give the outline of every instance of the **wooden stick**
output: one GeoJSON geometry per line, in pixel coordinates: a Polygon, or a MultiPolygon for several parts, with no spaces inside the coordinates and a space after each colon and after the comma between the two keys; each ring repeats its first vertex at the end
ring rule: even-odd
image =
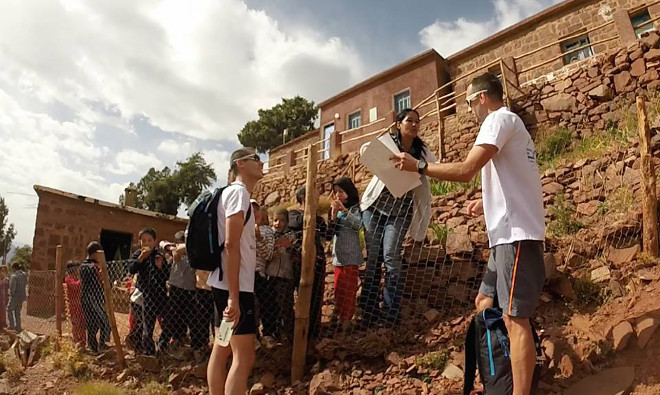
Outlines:
{"type": "Polygon", "coordinates": [[[588,47],[592,47],[614,39],[618,38],[618,34],[609,38],[600,40],[592,43],[587,44],[577,48],[571,50],[556,56],[540,63],[522,70],[519,73],[519,75],[553,62],[569,54],[579,51],[588,47]]]}
{"type": "Polygon", "coordinates": [[[295,306],[295,320],[293,350],[292,355],[291,377],[292,383],[301,380],[305,371],[306,357],[312,289],[314,278],[314,271],[316,256],[315,238],[317,199],[316,181],[317,169],[317,153],[310,148],[307,165],[306,192],[304,215],[302,257],[301,277],[298,292],[298,296],[295,306]]]}
{"type": "Polygon", "coordinates": [[[117,360],[121,369],[125,369],[126,365],[121,340],[117,327],[112,299],[108,268],[105,259],[104,253],[98,254],[103,256],[100,263],[101,275],[106,308],[111,328],[117,354],[117,360]]]}
{"type": "Polygon", "coordinates": [[[658,257],[657,199],[656,194],[656,183],[654,167],[650,143],[651,137],[644,99],[639,96],[636,99],[636,103],[638,115],[638,125],[640,137],[640,144],[639,144],[641,164],[641,175],[643,218],[643,248],[646,253],[653,257],[658,257]]]}
{"type": "Polygon", "coordinates": [[[504,89],[504,95],[505,93],[507,107],[510,109],[512,108],[512,101],[509,95],[508,90],[508,86],[504,65],[502,58],[500,58],[500,69],[502,77],[504,89]]]}
{"type": "Polygon", "coordinates": [[[440,101],[436,94],[436,99],[435,99],[438,127],[438,158],[441,162],[444,158],[444,122],[443,117],[440,110],[440,101]]]}
{"type": "Polygon", "coordinates": [[[58,340],[61,340],[62,336],[62,317],[64,297],[63,288],[63,284],[64,276],[62,264],[62,246],[57,244],[56,251],[56,280],[55,278],[56,300],[55,306],[56,314],[56,325],[58,336],[58,340]]]}

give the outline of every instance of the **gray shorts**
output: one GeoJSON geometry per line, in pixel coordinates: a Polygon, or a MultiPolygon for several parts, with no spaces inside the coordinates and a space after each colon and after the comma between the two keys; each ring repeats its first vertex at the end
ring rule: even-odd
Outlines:
{"type": "Polygon", "coordinates": [[[497,300],[497,304],[505,314],[515,317],[527,318],[533,315],[539,301],[545,279],[545,271],[543,255],[543,241],[525,240],[507,244],[498,245],[492,248],[486,272],[483,278],[479,291],[482,294],[497,300]]]}

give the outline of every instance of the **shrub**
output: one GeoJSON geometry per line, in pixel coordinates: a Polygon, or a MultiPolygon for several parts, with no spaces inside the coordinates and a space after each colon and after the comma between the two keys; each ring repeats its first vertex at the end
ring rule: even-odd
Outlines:
{"type": "Polygon", "coordinates": [[[114,384],[107,382],[89,382],[80,385],[73,390],[73,395],[121,395],[125,392],[117,388],[116,388],[114,384]]]}
{"type": "Polygon", "coordinates": [[[91,357],[85,354],[71,341],[65,340],[61,342],[60,350],[52,353],[52,361],[54,369],[64,369],[67,373],[72,375],[75,377],[84,377],[88,375],[89,371],[89,365],[91,361],[91,357]]]}
{"type": "Polygon", "coordinates": [[[417,357],[415,362],[417,366],[427,369],[440,370],[444,370],[445,367],[449,359],[450,354],[448,350],[441,351],[430,352],[422,356],[417,357]]]}
{"type": "Polygon", "coordinates": [[[430,223],[429,228],[431,228],[434,234],[436,240],[438,240],[440,244],[444,245],[446,242],[448,233],[451,231],[448,227],[438,224],[434,223],[430,223]]]}
{"type": "Polygon", "coordinates": [[[548,231],[557,236],[571,235],[577,233],[583,226],[583,224],[574,219],[574,209],[565,199],[564,194],[559,194],[555,197],[554,206],[551,208],[550,212],[552,219],[548,226],[548,231]]]}
{"type": "Polygon", "coordinates": [[[465,183],[446,181],[442,181],[430,180],[430,191],[433,196],[443,196],[453,192],[458,192],[466,190],[470,188],[477,188],[481,186],[481,182],[480,175],[478,175],[469,182],[465,183]]]}
{"type": "Polygon", "coordinates": [[[7,378],[11,381],[18,381],[24,373],[24,369],[22,365],[20,360],[10,351],[6,352],[0,352],[0,371],[5,371],[7,378]]]}
{"type": "Polygon", "coordinates": [[[571,145],[573,141],[573,135],[568,129],[551,129],[547,131],[539,133],[539,135],[536,149],[537,151],[537,158],[540,164],[549,164],[553,162],[558,158],[570,150],[571,145]]]}
{"type": "Polygon", "coordinates": [[[145,385],[142,389],[138,391],[139,394],[150,395],[169,395],[171,392],[166,384],[152,381],[145,385]]]}

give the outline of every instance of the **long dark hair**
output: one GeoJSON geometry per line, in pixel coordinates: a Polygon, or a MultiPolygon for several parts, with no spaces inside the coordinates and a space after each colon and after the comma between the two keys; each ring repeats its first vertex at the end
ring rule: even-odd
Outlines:
{"type": "MultiPolygon", "coordinates": [[[[424,150],[426,147],[426,143],[417,135],[413,140],[410,153],[414,158],[418,159],[422,159],[424,156],[424,150]]],[[[420,115],[417,110],[406,108],[399,112],[396,118],[396,123],[402,123],[406,116],[411,113],[415,113],[419,119],[420,115]]],[[[403,152],[403,148],[401,142],[401,132],[397,127],[396,132],[397,143],[401,147],[399,147],[403,152]]]]}

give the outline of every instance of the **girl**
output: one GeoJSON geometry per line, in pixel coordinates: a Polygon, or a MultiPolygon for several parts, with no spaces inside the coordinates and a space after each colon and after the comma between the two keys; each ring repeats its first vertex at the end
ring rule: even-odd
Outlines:
{"type": "Polygon", "coordinates": [[[276,211],[274,218],[273,225],[275,243],[271,262],[266,266],[267,282],[267,292],[269,297],[264,298],[262,306],[263,314],[262,318],[265,348],[272,348],[275,344],[274,336],[282,335],[290,337],[293,331],[293,315],[294,269],[290,249],[292,245],[291,234],[288,229],[288,219],[289,213],[285,208],[276,211]]]}
{"type": "MultiPolygon", "coordinates": [[[[369,326],[380,322],[393,327],[398,321],[406,275],[402,260],[402,246],[407,231],[415,241],[423,240],[430,221],[430,189],[427,177],[422,175],[420,179],[422,184],[400,197],[395,198],[378,177],[374,176],[366,188],[360,205],[365,232],[365,238],[367,249],[367,262],[365,278],[360,297],[359,304],[362,311],[362,326],[369,326]],[[386,270],[383,292],[384,307],[381,311],[378,305],[383,263],[386,270]]],[[[403,109],[396,118],[396,130],[390,136],[401,152],[405,152],[420,160],[420,164],[438,161],[418,135],[420,120],[418,112],[411,109],[403,109]]]]}
{"type": "Polygon", "coordinates": [[[333,254],[335,301],[340,325],[342,330],[347,330],[350,326],[351,320],[355,312],[355,303],[358,284],[358,269],[363,260],[362,249],[359,239],[359,231],[362,226],[358,191],[349,177],[339,177],[333,183],[334,202],[332,201],[330,211],[330,229],[333,235],[333,254]]]}
{"type": "Polygon", "coordinates": [[[74,342],[82,348],[86,346],[86,330],[85,319],[83,311],[81,299],[82,293],[82,288],[80,276],[78,271],[79,265],[71,261],[67,263],[67,273],[64,279],[68,304],[69,316],[71,323],[74,342]]]}

